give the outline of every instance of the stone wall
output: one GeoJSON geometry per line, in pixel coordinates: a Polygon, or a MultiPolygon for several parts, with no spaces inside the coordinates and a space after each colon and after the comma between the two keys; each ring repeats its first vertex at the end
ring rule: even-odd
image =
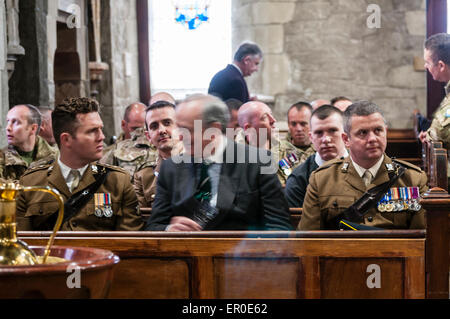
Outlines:
{"type": "Polygon", "coordinates": [[[249,88],[252,93],[275,96],[274,113],[278,120],[285,121],[288,107],[299,100],[311,101],[320,98],[330,99],[335,96],[344,95],[354,100],[361,99],[372,100],[384,109],[390,128],[412,128],[412,110],[416,108],[426,113],[426,75],[424,70],[414,70],[414,58],[423,56],[423,42],[425,38],[425,0],[233,0],[232,24],[233,28],[233,51],[242,41],[249,40],[258,43],[264,52],[264,58],[261,69],[257,74],[248,78],[249,88]],[[381,10],[380,28],[368,28],[367,23],[374,11],[367,12],[369,4],[377,4],[381,10]]]}
{"type": "Polygon", "coordinates": [[[101,0],[102,12],[101,47],[102,61],[109,64],[109,70],[105,73],[104,78],[100,85],[100,93],[99,100],[104,107],[102,115],[105,126],[104,130],[108,142],[110,136],[120,134],[121,130],[121,121],[126,107],[130,104],[139,100],[138,46],[137,39],[136,0],[101,0]]]}
{"type": "Polygon", "coordinates": [[[6,137],[4,128],[5,128],[4,122],[5,124],[6,114],[9,110],[8,95],[8,74],[6,66],[7,54],[6,25],[5,4],[5,0],[0,0],[0,146],[5,145],[6,137]]]}

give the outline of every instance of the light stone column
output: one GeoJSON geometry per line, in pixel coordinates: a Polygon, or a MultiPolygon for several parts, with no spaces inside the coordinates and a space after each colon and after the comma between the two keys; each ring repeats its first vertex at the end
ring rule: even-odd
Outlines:
{"type": "Polygon", "coordinates": [[[9,109],[8,94],[8,74],[6,66],[7,54],[6,16],[5,11],[5,0],[0,0],[0,147],[6,146],[6,137],[4,131],[4,126],[6,115],[9,109]]]}

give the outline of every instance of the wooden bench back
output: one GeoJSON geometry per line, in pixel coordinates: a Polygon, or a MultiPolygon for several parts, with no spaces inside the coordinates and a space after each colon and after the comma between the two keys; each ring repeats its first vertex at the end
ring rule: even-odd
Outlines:
{"type": "MultiPolygon", "coordinates": [[[[122,259],[116,269],[110,297],[117,298],[258,298],[266,299],[284,298],[449,298],[449,240],[450,195],[441,189],[433,189],[424,195],[421,203],[427,211],[427,230],[422,230],[345,232],[341,231],[241,232],[203,232],[181,233],[153,232],[60,232],[54,244],[66,246],[96,247],[113,251],[122,259]]],[[[46,244],[50,232],[19,232],[19,237],[32,246],[46,244]]]]}

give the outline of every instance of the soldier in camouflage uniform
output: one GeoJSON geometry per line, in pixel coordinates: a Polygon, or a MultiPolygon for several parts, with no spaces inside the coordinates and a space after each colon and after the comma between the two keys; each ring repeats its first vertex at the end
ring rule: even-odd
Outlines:
{"type": "MultiPolygon", "coordinates": [[[[305,162],[308,157],[315,153],[315,150],[309,138],[309,124],[313,107],[308,102],[297,102],[290,107],[287,113],[289,131],[286,137],[280,141],[278,148],[279,159],[278,160],[279,165],[278,176],[283,186],[285,186],[287,179],[294,169],[304,162],[305,162]]],[[[272,147],[272,152],[274,152],[274,147],[272,147]]]]}
{"type": "Polygon", "coordinates": [[[118,166],[126,170],[130,175],[132,183],[133,181],[133,177],[138,168],[146,163],[149,165],[156,165],[157,157],[157,150],[148,140],[145,135],[145,130],[143,127],[131,132],[131,138],[119,142],[107,152],[103,156],[99,163],[118,166]]]}
{"type": "Polygon", "coordinates": [[[118,143],[131,138],[131,134],[134,130],[139,128],[144,127],[145,117],[145,113],[146,105],[142,103],[137,102],[131,104],[127,106],[125,110],[123,120],[122,118],[121,125],[122,131],[116,141],[112,144],[108,146],[104,145],[104,154],[110,153],[114,149],[116,148],[118,143]]]}
{"type": "Polygon", "coordinates": [[[136,172],[134,178],[134,185],[140,208],[151,208],[155,197],[157,177],[163,160],[167,159],[173,155],[179,155],[183,150],[183,144],[173,136],[173,132],[176,127],[175,122],[175,105],[166,101],[159,101],[154,103],[147,109],[146,116],[147,137],[149,142],[157,148],[157,160],[152,162],[148,161],[143,163],[136,172]]]}
{"type": "Polygon", "coordinates": [[[426,67],[432,76],[434,80],[447,83],[446,88],[446,96],[440,105],[438,109],[434,114],[431,126],[426,132],[421,132],[419,136],[422,142],[431,141],[431,140],[443,142],[443,146],[447,149],[449,163],[447,172],[449,179],[449,186],[450,184],[450,53],[450,35],[445,33],[435,34],[425,41],[424,58],[426,67]]]}
{"type": "Polygon", "coordinates": [[[1,151],[0,156],[0,177],[4,179],[18,181],[28,168],[38,165],[42,162],[56,158],[58,152],[56,148],[51,147],[44,139],[38,136],[41,123],[41,119],[39,111],[33,105],[19,105],[14,107],[8,112],[6,132],[8,140],[8,146],[1,151]]]}
{"type": "Polygon", "coordinates": [[[253,101],[245,104],[238,110],[238,121],[241,128],[237,130],[234,140],[238,143],[246,143],[255,146],[270,149],[272,154],[273,159],[278,165],[277,177],[284,188],[287,178],[293,169],[302,163],[310,155],[315,152],[306,152],[301,149],[296,147],[286,140],[280,140],[274,129],[275,119],[270,108],[262,102],[253,101]],[[267,134],[266,136],[259,130],[266,129],[267,134]]]}

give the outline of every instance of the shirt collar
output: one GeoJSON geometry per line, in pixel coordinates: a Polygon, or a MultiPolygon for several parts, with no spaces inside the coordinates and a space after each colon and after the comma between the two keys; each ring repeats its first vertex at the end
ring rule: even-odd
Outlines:
{"type": "MultiPolygon", "coordinates": [[[[319,152],[316,152],[315,155],[315,161],[316,163],[319,167],[323,165],[326,161],[323,160],[319,154],[319,152]]],[[[348,152],[346,148],[344,154],[342,157],[346,158],[348,156],[348,152]]]]}
{"type": "MultiPolygon", "coordinates": [[[[62,162],[60,159],[60,157],[58,157],[58,165],[59,165],[63,176],[66,181],[67,181],[71,170],[73,169],[69,167],[63,163],[62,162]]],[[[84,167],[77,169],[79,172],[81,177],[83,175],[87,168],[89,164],[86,164],[84,167]]]]}
{"type": "Polygon", "coordinates": [[[235,67],[241,74],[242,76],[243,74],[243,73],[241,69],[238,67],[240,66],[238,66],[234,63],[230,64],[235,67]]]}
{"type": "Polygon", "coordinates": [[[447,95],[450,94],[450,80],[445,87],[445,90],[447,95]]]}
{"type": "MultiPolygon", "coordinates": [[[[368,169],[374,178],[375,178],[376,175],[384,160],[384,154],[375,165],[368,169]]],[[[360,166],[352,160],[350,156],[350,158],[351,160],[353,165],[355,168],[359,176],[362,177],[364,174],[366,170],[366,169],[360,166]]]]}

